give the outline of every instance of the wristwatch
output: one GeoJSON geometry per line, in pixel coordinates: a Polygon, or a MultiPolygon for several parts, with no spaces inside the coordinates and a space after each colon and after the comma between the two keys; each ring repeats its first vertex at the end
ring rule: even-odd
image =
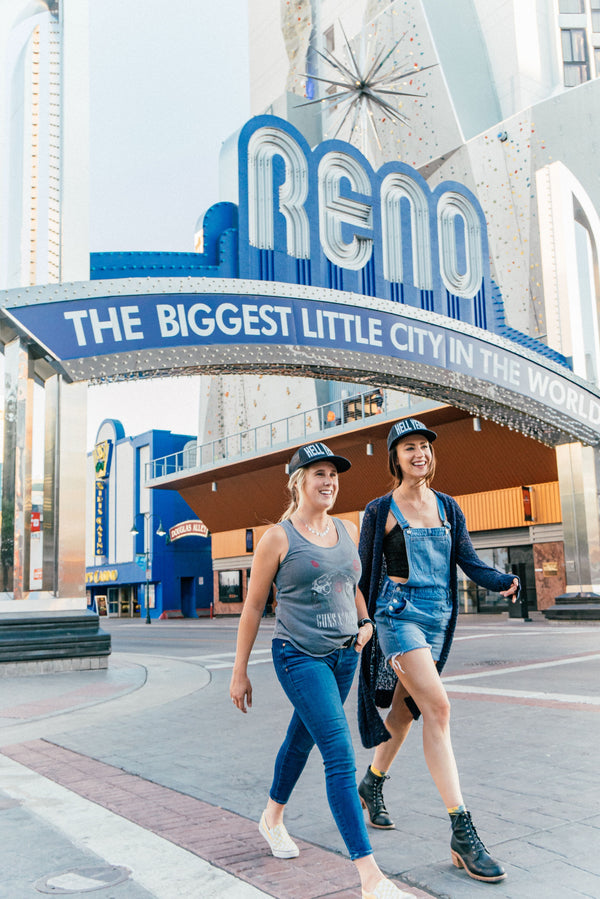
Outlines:
{"type": "Polygon", "coordinates": [[[359,628],[367,624],[371,624],[374,632],[376,631],[376,626],[375,622],[371,619],[367,617],[363,618],[358,621],[358,626],[359,628]]]}

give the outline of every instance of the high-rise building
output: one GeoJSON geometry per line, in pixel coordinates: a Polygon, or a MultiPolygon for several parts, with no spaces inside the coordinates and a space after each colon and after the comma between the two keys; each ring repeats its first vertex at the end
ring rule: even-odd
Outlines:
{"type": "Polygon", "coordinates": [[[87,3],[70,0],[53,0],[32,4],[11,0],[1,0],[0,52],[3,62],[0,78],[0,170],[2,179],[0,193],[0,289],[89,278],[89,212],[88,208],[89,150],[89,102],[87,28],[87,3]]]}

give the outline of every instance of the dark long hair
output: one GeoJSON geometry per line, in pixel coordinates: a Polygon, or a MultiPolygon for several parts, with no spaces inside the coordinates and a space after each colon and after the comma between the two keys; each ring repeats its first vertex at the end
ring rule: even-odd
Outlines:
{"type": "MultiPolygon", "coordinates": [[[[390,472],[394,480],[394,488],[399,486],[403,480],[403,476],[401,467],[397,459],[396,449],[398,444],[396,443],[390,450],[388,456],[388,464],[390,472]]],[[[435,454],[432,444],[429,443],[431,454],[431,462],[428,471],[422,478],[422,484],[423,482],[428,488],[435,474],[436,466],[435,454]]]]}

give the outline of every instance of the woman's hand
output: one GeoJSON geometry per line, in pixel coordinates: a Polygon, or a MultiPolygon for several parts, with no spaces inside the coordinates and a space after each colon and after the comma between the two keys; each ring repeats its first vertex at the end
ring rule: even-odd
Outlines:
{"type": "Polygon", "coordinates": [[[246,713],[248,709],[252,707],[252,686],[247,674],[242,675],[238,675],[234,673],[231,680],[230,687],[230,695],[234,706],[244,713],[246,713]]]}
{"type": "Polygon", "coordinates": [[[359,628],[356,641],[354,645],[354,648],[359,654],[372,637],[374,632],[372,623],[368,622],[359,628]]]}
{"type": "Polygon", "coordinates": [[[507,598],[512,596],[512,600],[513,604],[516,601],[519,588],[519,580],[515,577],[509,589],[505,591],[501,591],[500,595],[507,598]]]}

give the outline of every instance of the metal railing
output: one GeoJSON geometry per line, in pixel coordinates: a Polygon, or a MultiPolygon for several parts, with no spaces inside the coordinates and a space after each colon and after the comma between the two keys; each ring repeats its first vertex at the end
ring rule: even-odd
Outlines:
{"type": "Polygon", "coordinates": [[[154,460],[146,464],[146,482],[182,472],[213,467],[226,461],[233,461],[293,444],[304,443],[321,436],[326,440],[327,434],[339,428],[346,428],[350,425],[358,426],[366,420],[378,415],[389,418],[394,412],[399,417],[407,414],[413,405],[422,401],[407,394],[401,394],[406,405],[399,407],[397,396],[394,397],[394,410],[390,409],[386,393],[379,388],[336,400],[298,413],[204,443],[186,446],[183,450],[154,460]]]}

